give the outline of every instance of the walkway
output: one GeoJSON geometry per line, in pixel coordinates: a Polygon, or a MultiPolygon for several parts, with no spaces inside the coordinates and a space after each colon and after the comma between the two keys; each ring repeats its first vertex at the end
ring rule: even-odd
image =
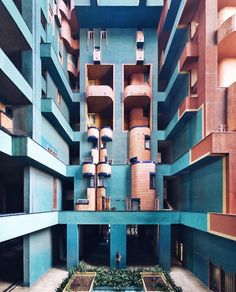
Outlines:
{"type": "Polygon", "coordinates": [[[200,292],[204,292],[208,291],[207,287],[194,276],[190,271],[186,269],[181,266],[173,266],[171,272],[171,276],[175,282],[175,283],[177,286],[181,286],[183,290],[183,292],[195,292],[193,291],[200,292]]]}
{"type": "MultiPolygon", "coordinates": [[[[9,291],[18,292],[24,292],[22,291],[29,292],[55,292],[55,290],[67,275],[67,271],[64,269],[57,268],[53,268],[48,272],[40,279],[30,288],[22,287],[19,286],[9,291]]],[[[181,286],[183,288],[183,292],[193,292],[195,291],[200,292],[204,292],[208,291],[207,287],[202,284],[191,272],[180,266],[174,266],[172,269],[171,275],[175,282],[177,286],[181,286]]],[[[2,288],[0,283],[0,291],[4,291],[2,288]]]]}

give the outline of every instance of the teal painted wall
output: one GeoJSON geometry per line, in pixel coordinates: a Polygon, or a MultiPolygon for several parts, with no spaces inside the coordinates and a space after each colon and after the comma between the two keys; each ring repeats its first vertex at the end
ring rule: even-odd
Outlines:
{"type": "Polygon", "coordinates": [[[57,132],[49,122],[42,116],[42,128],[43,128],[41,141],[41,145],[45,148],[46,148],[48,144],[55,149],[58,158],[65,164],[69,164],[69,148],[67,144],[64,140],[57,132]]]}
{"type": "Polygon", "coordinates": [[[118,210],[125,210],[126,206],[126,196],[131,194],[131,166],[129,165],[112,165],[112,176],[106,180],[107,190],[107,194],[111,196],[111,207],[115,207],[117,211],[118,210]]]}
{"type": "Polygon", "coordinates": [[[24,239],[24,285],[30,286],[52,267],[53,246],[52,245],[52,230],[49,228],[38,231],[25,236],[24,239]]]}
{"type": "Polygon", "coordinates": [[[110,232],[111,230],[110,239],[110,266],[111,268],[115,268],[116,266],[116,254],[118,250],[121,256],[120,267],[121,268],[126,268],[126,225],[111,225],[111,227],[110,232]]]}
{"type": "Polygon", "coordinates": [[[58,90],[50,74],[47,72],[46,76],[47,82],[47,97],[50,98],[54,98],[52,99],[56,102],[55,103],[59,108],[63,114],[63,115],[68,123],[70,123],[69,109],[68,108],[64,100],[63,101],[63,96],[62,98],[61,107],[58,103],[57,97],[58,91],[58,90]]]}
{"type": "Polygon", "coordinates": [[[67,224],[67,270],[68,270],[73,267],[77,267],[78,266],[79,258],[79,226],[75,224],[67,224]]]}
{"type": "Polygon", "coordinates": [[[159,225],[159,264],[167,271],[169,271],[171,267],[171,225],[159,225]]]}
{"type": "Polygon", "coordinates": [[[176,134],[172,139],[173,159],[174,160],[178,159],[181,156],[202,139],[202,125],[201,127],[202,119],[202,110],[199,110],[189,121],[189,122],[184,125],[176,134]]]}
{"type": "Polygon", "coordinates": [[[236,256],[236,242],[231,240],[226,239],[204,232],[181,225],[179,225],[172,228],[176,229],[174,232],[175,236],[173,236],[172,242],[172,246],[174,250],[174,245],[175,239],[184,244],[184,265],[191,271],[207,286],[208,280],[208,262],[209,258],[215,265],[221,265],[224,271],[231,273],[235,273],[236,269],[236,264],[235,260],[236,256]]]}
{"type": "Polygon", "coordinates": [[[174,184],[169,184],[170,188],[168,190],[169,195],[168,196],[175,209],[183,211],[200,212],[222,212],[222,192],[223,188],[222,181],[222,159],[220,158],[216,160],[203,165],[198,168],[193,170],[186,174],[180,175],[179,180],[179,188],[174,184]]]}
{"type": "MultiPolygon", "coordinates": [[[[52,211],[53,209],[53,176],[50,175],[35,168],[31,167],[30,168],[30,173],[29,180],[30,178],[29,184],[30,182],[29,192],[30,202],[28,203],[30,206],[29,211],[30,209],[30,213],[39,212],[43,212],[52,211]]],[[[62,182],[59,180],[57,180],[57,198],[58,206],[57,210],[61,210],[62,208],[62,182]]]]}

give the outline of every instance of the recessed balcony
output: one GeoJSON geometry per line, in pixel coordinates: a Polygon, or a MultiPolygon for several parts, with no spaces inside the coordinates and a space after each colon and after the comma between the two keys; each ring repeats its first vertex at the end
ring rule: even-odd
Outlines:
{"type": "Polygon", "coordinates": [[[179,70],[182,71],[190,70],[193,66],[194,64],[197,60],[199,56],[199,47],[198,43],[188,42],[185,47],[183,51],[179,60],[179,70]]]}
{"type": "Polygon", "coordinates": [[[226,58],[224,57],[231,58],[235,58],[236,56],[236,15],[233,15],[228,19],[219,27],[217,35],[218,51],[219,59],[226,58]]]}
{"type": "Polygon", "coordinates": [[[83,162],[82,170],[84,178],[85,177],[90,177],[94,176],[96,172],[96,168],[95,164],[91,161],[92,162],[83,162]]]}
{"type": "Polygon", "coordinates": [[[98,176],[107,177],[111,176],[111,165],[105,162],[101,162],[97,164],[97,172],[98,176]]]}
{"type": "Polygon", "coordinates": [[[74,77],[77,77],[78,75],[78,69],[75,63],[72,55],[71,54],[67,54],[67,71],[74,75],[74,77]]]}
{"type": "Polygon", "coordinates": [[[150,103],[152,98],[152,93],[151,88],[148,84],[144,84],[142,85],[129,85],[125,87],[124,94],[124,101],[126,110],[128,110],[133,107],[140,108],[138,107],[144,108],[148,107],[150,103]]]}
{"type": "Polygon", "coordinates": [[[101,129],[100,133],[100,137],[103,142],[108,142],[112,141],[112,135],[113,133],[111,128],[109,127],[105,127],[101,129]]]}

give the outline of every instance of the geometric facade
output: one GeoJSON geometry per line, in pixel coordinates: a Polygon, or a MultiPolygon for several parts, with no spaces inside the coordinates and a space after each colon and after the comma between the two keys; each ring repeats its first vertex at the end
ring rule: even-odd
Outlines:
{"type": "Polygon", "coordinates": [[[57,263],[65,263],[68,269],[78,264],[79,259],[115,267],[115,255],[119,249],[121,256],[121,266],[147,264],[159,264],[169,271],[174,263],[178,262],[189,270],[207,286],[214,291],[235,291],[236,253],[236,113],[236,2],[229,0],[64,0],[0,0],[0,7],[0,144],[0,260],[4,263],[5,269],[0,268],[0,280],[6,280],[6,270],[13,271],[9,281],[21,280],[27,287],[31,285],[57,263]],[[138,256],[144,252],[144,259],[138,256]]]}

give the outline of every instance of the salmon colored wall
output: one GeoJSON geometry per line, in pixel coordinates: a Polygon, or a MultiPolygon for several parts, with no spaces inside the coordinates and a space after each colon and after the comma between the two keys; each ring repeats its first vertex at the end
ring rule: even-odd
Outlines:
{"type": "Polygon", "coordinates": [[[146,127],[136,127],[130,130],[130,159],[134,157],[136,157],[141,161],[150,160],[150,149],[145,149],[145,135],[151,136],[150,135],[151,133],[150,128],[146,127]]]}
{"type": "Polygon", "coordinates": [[[219,87],[228,87],[236,81],[236,58],[224,58],[226,59],[222,59],[219,63],[218,72],[218,83],[219,87]]]}
{"type": "Polygon", "coordinates": [[[130,129],[136,126],[148,126],[149,119],[146,117],[144,117],[143,110],[143,108],[134,108],[130,110],[129,117],[129,129],[130,129]]]}
{"type": "Polygon", "coordinates": [[[236,94],[236,82],[235,82],[228,88],[227,103],[227,122],[228,130],[231,131],[236,131],[236,94]]]}
{"type": "Polygon", "coordinates": [[[155,173],[155,164],[151,162],[149,163],[136,163],[132,165],[131,174],[131,198],[140,198],[140,208],[142,211],[147,210],[154,210],[155,208],[155,189],[150,189],[150,173],[155,173]]]}
{"type": "Polygon", "coordinates": [[[95,211],[96,209],[96,189],[94,188],[87,188],[87,197],[89,201],[89,204],[76,204],[75,206],[75,210],[78,211],[95,211]]]}
{"type": "Polygon", "coordinates": [[[13,123],[11,119],[2,112],[0,112],[0,126],[1,126],[9,130],[12,130],[13,128],[13,123]]]}
{"type": "Polygon", "coordinates": [[[100,149],[100,154],[99,152],[100,156],[100,162],[106,162],[107,150],[106,148],[102,148],[104,149],[100,149]]]}
{"type": "Polygon", "coordinates": [[[106,188],[104,187],[100,187],[98,188],[97,189],[97,211],[101,211],[103,210],[102,205],[103,198],[107,197],[106,196],[106,188]]]}

